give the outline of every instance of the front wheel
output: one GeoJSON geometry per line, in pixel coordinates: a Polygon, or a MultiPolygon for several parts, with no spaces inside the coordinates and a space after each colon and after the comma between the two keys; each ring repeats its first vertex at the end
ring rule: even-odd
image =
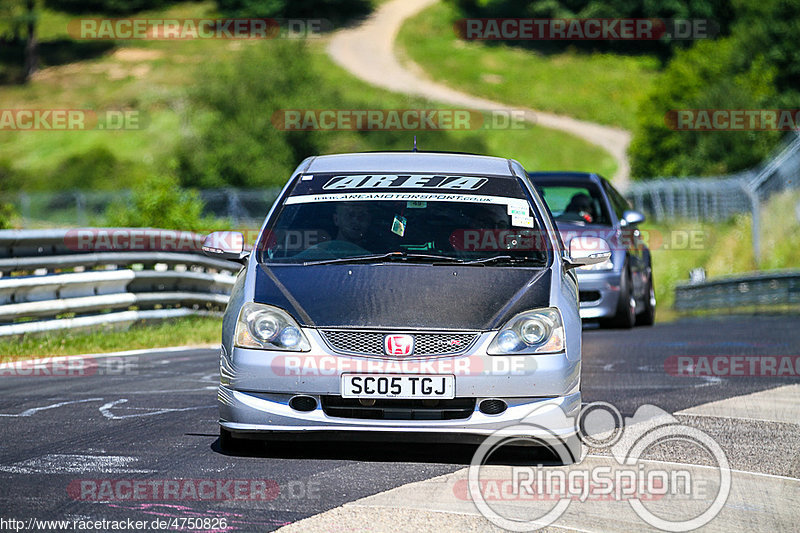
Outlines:
{"type": "Polygon", "coordinates": [[[651,271],[648,277],[648,291],[646,295],[644,309],[641,314],[636,317],[636,326],[651,326],[655,323],[656,307],[656,300],[652,275],[651,271]]]}
{"type": "Polygon", "coordinates": [[[624,268],[621,275],[620,280],[619,299],[615,316],[600,321],[600,325],[604,327],[628,329],[632,328],[636,322],[636,304],[634,296],[632,292],[632,282],[627,268],[624,268]]]}

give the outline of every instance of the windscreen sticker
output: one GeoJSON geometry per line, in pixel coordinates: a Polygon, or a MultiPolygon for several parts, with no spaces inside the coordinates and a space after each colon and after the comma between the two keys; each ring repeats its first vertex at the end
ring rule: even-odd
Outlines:
{"type": "Polygon", "coordinates": [[[534,228],[534,221],[533,217],[527,216],[512,215],[512,219],[511,222],[512,226],[519,227],[534,228]]]}
{"type": "Polygon", "coordinates": [[[527,205],[524,199],[495,196],[460,194],[409,192],[356,192],[352,193],[339,193],[300,195],[287,197],[284,204],[289,205],[321,202],[344,201],[404,201],[427,202],[433,201],[458,202],[510,205],[527,205]]]}
{"type": "Polygon", "coordinates": [[[407,219],[399,215],[395,215],[392,225],[391,230],[394,233],[402,237],[404,236],[406,225],[407,219]]]}
{"type": "Polygon", "coordinates": [[[510,204],[509,203],[507,211],[508,215],[515,216],[525,217],[529,216],[529,212],[527,204],[524,205],[510,204]]]}
{"type": "Polygon", "coordinates": [[[488,182],[488,178],[482,177],[449,176],[441,175],[348,175],[346,176],[336,176],[330,179],[322,188],[326,190],[361,189],[394,188],[410,188],[460,190],[477,190],[488,182]]]}
{"type": "Polygon", "coordinates": [[[408,201],[406,205],[408,209],[409,208],[427,208],[427,202],[425,201],[408,201]]]}
{"type": "Polygon", "coordinates": [[[309,181],[313,180],[314,175],[304,175],[303,177],[302,175],[301,181],[309,181]]]}

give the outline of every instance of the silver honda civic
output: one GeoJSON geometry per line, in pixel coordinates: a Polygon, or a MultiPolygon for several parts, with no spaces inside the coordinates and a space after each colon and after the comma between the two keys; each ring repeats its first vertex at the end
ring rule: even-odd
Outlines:
{"type": "Polygon", "coordinates": [[[519,162],[503,158],[430,152],[335,154],[308,158],[294,172],[268,214],[252,251],[245,251],[241,234],[221,231],[207,236],[204,252],[243,263],[224,315],[218,399],[221,448],[232,451],[248,439],[268,438],[367,439],[379,437],[466,442],[524,423],[540,439],[560,439],[579,449],[575,426],[567,423],[580,409],[581,326],[575,268],[604,261],[610,256],[602,240],[587,238],[582,250],[567,255],[551,217],[519,162]]]}

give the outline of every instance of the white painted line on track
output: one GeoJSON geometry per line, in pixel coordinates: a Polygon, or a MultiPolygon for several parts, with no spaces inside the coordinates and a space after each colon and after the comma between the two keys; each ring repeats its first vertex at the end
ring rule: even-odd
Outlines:
{"type": "Polygon", "coordinates": [[[147,408],[136,408],[126,407],[122,409],[146,411],[148,412],[120,415],[116,415],[110,411],[112,408],[128,402],[128,399],[119,399],[105,404],[98,409],[106,418],[114,420],[119,420],[131,418],[137,418],[169,413],[205,409],[216,408],[216,405],[204,406],[199,406],[183,408],[163,408],[159,409],[147,408]]]}
{"type": "Polygon", "coordinates": [[[766,390],[753,393],[710,402],[676,412],[677,415],[712,416],[719,418],[746,419],[761,421],[800,424],[800,414],[797,409],[800,404],[800,384],[780,386],[766,390]]]}
{"type": "Polygon", "coordinates": [[[81,400],[65,401],[41,407],[31,408],[16,414],[8,414],[0,413],[0,417],[28,417],[38,412],[51,409],[57,408],[65,405],[98,401],[102,401],[104,398],[90,398],[81,400]]]}

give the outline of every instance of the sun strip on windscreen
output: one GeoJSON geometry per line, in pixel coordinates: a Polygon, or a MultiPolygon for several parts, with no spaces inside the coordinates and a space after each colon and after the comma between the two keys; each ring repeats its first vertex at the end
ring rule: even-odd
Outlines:
{"type": "Polygon", "coordinates": [[[283,204],[287,205],[337,201],[373,201],[378,200],[401,201],[430,201],[474,203],[504,205],[512,207],[521,215],[523,210],[527,216],[529,206],[526,199],[496,196],[437,193],[403,192],[359,192],[357,193],[338,193],[289,196],[283,204]]]}

